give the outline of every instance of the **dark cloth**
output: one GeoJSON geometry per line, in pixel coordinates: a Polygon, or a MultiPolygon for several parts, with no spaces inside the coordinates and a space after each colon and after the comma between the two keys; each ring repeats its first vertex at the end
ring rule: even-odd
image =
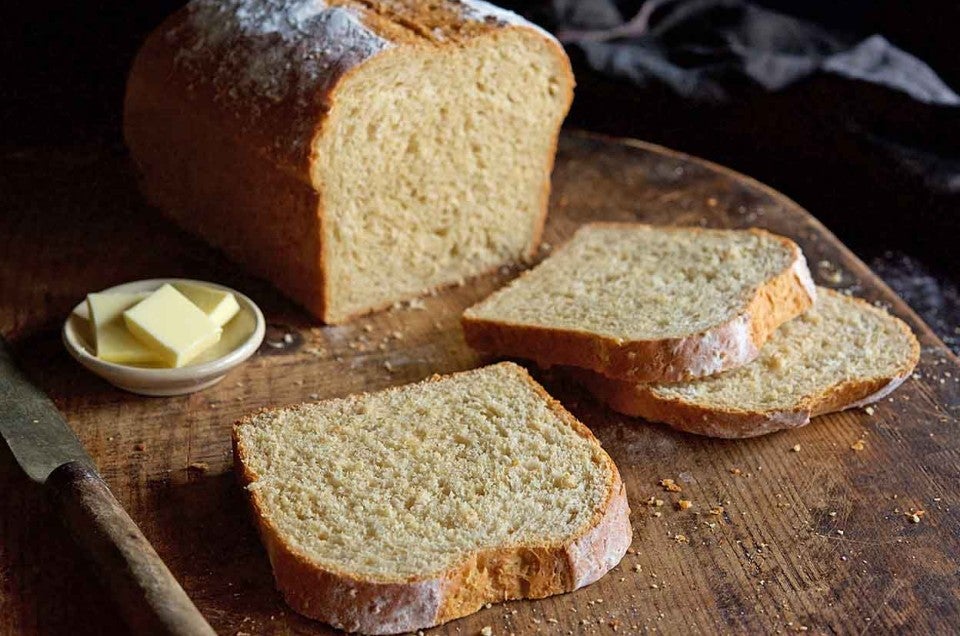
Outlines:
{"type": "Polygon", "coordinates": [[[581,48],[590,66],[603,73],[628,79],[640,85],[653,81],[662,82],[684,97],[725,101],[742,81],[752,82],[770,91],[779,91],[815,73],[825,73],[902,92],[923,103],[960,106],[960,99],[925,62],[891,44],[882,34],[860,38],[831,30],[822,25],[742,0],[648,0],[644,2],[616,2],[612,0],[555,0],[553,4],[557,32],[563,43],[581,48]]]}

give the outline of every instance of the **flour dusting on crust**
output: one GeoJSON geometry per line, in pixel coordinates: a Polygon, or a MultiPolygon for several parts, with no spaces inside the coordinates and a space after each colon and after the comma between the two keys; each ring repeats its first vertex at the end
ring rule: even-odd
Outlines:
{"type": "Polygon", "coordinates": [[[210,83],[217,103],[238,119],[244,128],[257,127],[265,115],[282,105],[286,110],[287,129],[280,129],[273,140],[276,148],[300,155],[308,150],[315,129],[318,104],[344,72],[391,46],[389,42],[366,27],[355,10],[347,7],[331,7],[321,0],[194,0],[187,7],[189,18],[165,34],[167,38],[180,44],[175,61],[197,83],[210,83]]]}
{"type": "Polygon", "coordinates": [[[472,20],[479,20],[493,19],[504,25],[517,26],[532,28],[548,38],[555,40],[554,36],[537,25],[530,22],[514,12],[507,10],[483,0],[460,0],[464,8],[464,18],[472,20]]]}

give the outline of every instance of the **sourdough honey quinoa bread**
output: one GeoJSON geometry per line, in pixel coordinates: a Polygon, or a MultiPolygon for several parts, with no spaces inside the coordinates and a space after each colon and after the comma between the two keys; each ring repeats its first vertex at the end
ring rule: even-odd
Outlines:
{"type": "Polygon", "coordinates": [[[802,251],[791,240],[757,229],[738,231],[667,227],[622,223],[595,223],[581,227],[567,245],[533,269],[465,312],[462,322],[468,344],[482,351],[531,359],[543,365],[563,364],[583,367],[611,377],[637,382],[674,381],[709,375],[753,361],[765,341],[779,325],[808,309],[816,295],[802,251]]]}
{"type": "Polygon", "coordinates": [[[746,366],[711,377],[675,384],[632,384],[608,379],[587,371],[571,370],[590,391],[617,411],[669,424],[681,430],[715,437],[738,438],[755,436],[808,423],[813,416],[868,404],[881,398],[896,388],[912,372],[919,358],[919,344],[907,325],[902,321],[867,303],[827,289],[820,289],[816,306],[805,314],[781,326],[764,347],[758,359],[746,366]]]}
{"type": "Polygon", "coordinates": [[[150,199],[178,223],[272,282],[324,321],[335,323],[532,254],[541,236],[559,127],[572,99],[573,78],[567,58],[554,38],[515,15],[478,0],[194,0],[151,33],[136,58],[129,78],[125,106],[124,134],[150,199]]]}
{"type": "Polygon", "coordinates": [[[294,610],[346,630],[375,634],[404,632],[434,626],[479,610],[484,604],[520,598],[539,598],[573,590],[596,581],[621,560],[631,541],[628,504],[619,471],[591,433],[516,365],[504,363],[385,391],[264,412],[239,421],[233,430],[237,471],[248,492],[279,589],[294,610]]]}

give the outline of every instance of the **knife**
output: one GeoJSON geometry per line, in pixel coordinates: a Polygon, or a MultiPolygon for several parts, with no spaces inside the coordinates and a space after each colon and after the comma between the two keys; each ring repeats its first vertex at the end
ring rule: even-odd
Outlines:
{"type": "Polygon", "coordinates": [[[4,340],[0,337],[0,431],[18,463],[31,480],[42,485],[52,498],[57,510],[73,538],[98,571],[118,606],[118,611],[133,634],[202,635],[207,636],[215,634],[134,522],[123,509],[97,471],[94,463],[66,422],[46,395],[28,381],[15,364],[4,340]]]}

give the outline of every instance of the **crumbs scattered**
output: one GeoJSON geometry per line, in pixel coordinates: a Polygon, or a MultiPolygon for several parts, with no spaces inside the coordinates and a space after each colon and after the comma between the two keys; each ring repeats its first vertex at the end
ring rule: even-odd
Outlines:
{"type": "Polygon", "coordinates": [[[642,566],[639,564],[635,564],[632,569],[633,569],[634,572],[638,573],[642,572],[642,566]]]}
{"type": "Polygon", "coordinates": [[[680,499],[676,505],[678,510],[686,510],[692,507],[692,501],[687,499],[680,499]]]}
{"type": "Polygon", "coordinates": [[[681,492],[682,490],[680,485],[676,484],[674,480],[669,478],[665,478],[660,480],[659,485],[663,487],[665,491],[670,492],[681,492]]]}
{"type": "Polygon", "coordinates": [[[917,524],[920,523],[921,519],[926,513],[924,510],[913,510],[904,513],[911,523],[917,524]]]}
{"type": "Polygon", "coordinates": [[[742,472],[740,468],[733,468],[729,469],[730,474],[737,476],[743,475],[742,474],[742,472]]]}
{"type": "Polygon", "coordinates": [[[492,627],[488,625],[481,628],[479,633],[483,636],[492,636],[493,632],[492,627]]]}
{"type": "Polygon", "coordinates": [[[799,444],[795,444],[791,449],[791,451],[795,453],[799,453],[801,450],[801,445],[799,444]]]}
{"type": "Polygon", "coordinates": [[[872,406],[867,406],[863,409],[867,414],[868,415],[872,416],[875,412],[875,408],[872,406]]]}
{"type": "Polygon", "coordinates": [[[820,276],[828,283],[839,284],[843,281],[843,274],[835,264],[828,260],[822,260],[817,263],[820,276]]]}
{"type": "Polygon", "coordinates": [[[723,506],[715,506],[717,507],[710,508],[708,512],[711,515],[718,516],[722,516],[724,511],[724,510],[723,506]]]}
{"type": "Polygon", "coordinates": [[[675,534],[673,538],[677,543],[689,543],[688,539],[685,535],[681,534],[675,534]]]}
{"type": "Polygon", "coordinates": [[[652,496],[645,502],[647,506],[658,507],[662,507],[664,504],[664,500],[652,496]]]}
{"type": "Polygon", "coordinates": [[[865,440],[861,438],[861,439],[857,440],[854,444],[852,444],[850,448],[855,451],[861,451],[865,450],[865,446],[866,444],[865,440]]]}

